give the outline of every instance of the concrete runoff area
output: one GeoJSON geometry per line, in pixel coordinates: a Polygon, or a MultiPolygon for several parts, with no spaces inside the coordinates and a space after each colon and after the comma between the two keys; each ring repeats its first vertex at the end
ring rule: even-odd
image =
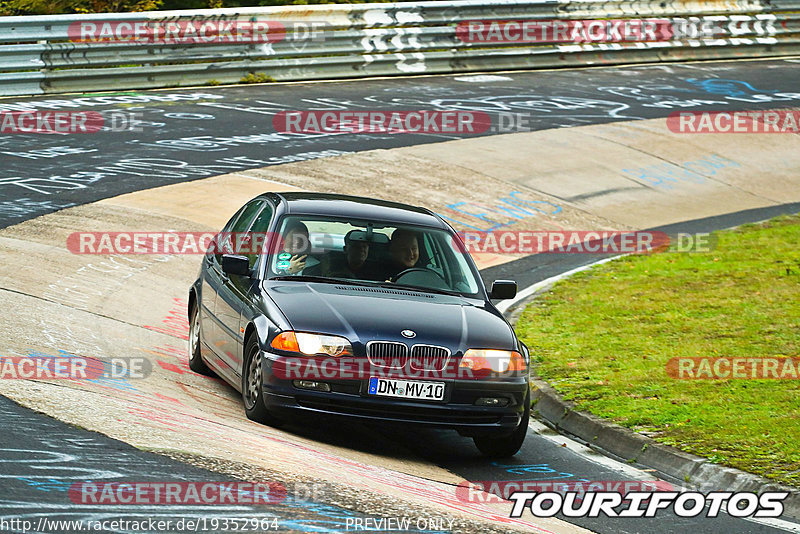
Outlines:
{"type": "MultiPolygon", "coordinates": [[[[0,393],[27,407],[140,448],[264,467],[282,477],[312,473],[316,479],[352,486],[383,501],[403,503],[467,521],[483,521],[494,527],[580,533],[583,529],[556,519],[508,519],[508,506],[460,502],[453,489],[463,478],[453,472],[430,464],[375,433],[374,442],[363,443],[330,423],[311,428],[301,423],[279,430],[247,421],[238,393],[223,383],[188,371],[186,301],[188,289],[198,272],[201,255],[73,255],[66,249],[67,236],[76,231],[217,231],[241,204],[262,192],[301,189],[361,195],[423,205],[449,218],[457,230],[493,228],[520,230],[621,230],[640,229],[800,200],[800,139],[794,135],[681,135],[669,133],[662,118],[653,120],[504,135],[361,153],[288,164],[131,193],[43,216],[0,231],[0,305],[6,312],[0,320],[6,335],[1,355],[68,354],[93,358],[144,356],[151,362],[153,374],[142,380],[49,381],[1,380],[0,393]],[[317,439],[328,432],[334,439],[317,439]]],[[[480,268],[516,259],[519,255],[477,255],[480,268]]]]}

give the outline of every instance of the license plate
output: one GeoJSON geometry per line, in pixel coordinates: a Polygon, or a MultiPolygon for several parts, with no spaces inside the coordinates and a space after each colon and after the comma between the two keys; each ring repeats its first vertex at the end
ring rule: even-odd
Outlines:
{"type": "Polygon", "coordinates": [[[391,379],[376,377],[371,377],[369,384],[369,394],[371,395],[426,400],[444,400],[445,384],[441,382],[428,382],[391,379]]]}

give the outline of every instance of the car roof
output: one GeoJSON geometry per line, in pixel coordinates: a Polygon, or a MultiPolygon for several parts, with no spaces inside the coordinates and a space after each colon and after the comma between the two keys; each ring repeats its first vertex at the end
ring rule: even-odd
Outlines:
{"type": "Polygon", "coordinates": [[[307,192],[281,192],[272,194],[285,204],[285,213],[293,215],[326,215],[353,219],[372,220],[394,223],[425,226],[439,228],[447,228],[440,218],[431,211],[425,208],[389,201],[349,195],[307,192]]]}

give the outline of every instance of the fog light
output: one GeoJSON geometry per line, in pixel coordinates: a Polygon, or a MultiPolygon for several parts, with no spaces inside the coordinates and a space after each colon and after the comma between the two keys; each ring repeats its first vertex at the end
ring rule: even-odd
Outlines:
{"type": "Polygon", "coordinates": [[[498,406],[503,407],[507,406],[509,402],[507,398],[498,398],[488,397],[486,398],[480,398],[476,400],[474,404],[477,406],[498,406]]]}
{"type": "Polygon", "coordinates": [[[293,383],[295,387],[303,389],[327,392],[331,391],[329,383],[320,382],[305,380],[294,380],[293,383]]]}

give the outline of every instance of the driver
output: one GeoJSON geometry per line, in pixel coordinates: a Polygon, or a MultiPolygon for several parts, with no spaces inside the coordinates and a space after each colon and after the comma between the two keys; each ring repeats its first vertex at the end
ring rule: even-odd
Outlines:
{"type": "Polygon", "coordinates": [[[291,275],[302,275],[306,270],[319,264],[318,260],[308,255],[310,248],[309,232],[307,226],[301,221],[294,220],[288,223],[283,238],[283,250],[279,253],[276,271],[291,275]]]}
{"type": "Polygon", "coordinates": [[[408,269],[415,267],[419,260],[419,248],[418,239],[416,233],[410,230],[399,228],[392,233],[389,249],[392,264],[389,269],[387,280],[408,269]]]}

